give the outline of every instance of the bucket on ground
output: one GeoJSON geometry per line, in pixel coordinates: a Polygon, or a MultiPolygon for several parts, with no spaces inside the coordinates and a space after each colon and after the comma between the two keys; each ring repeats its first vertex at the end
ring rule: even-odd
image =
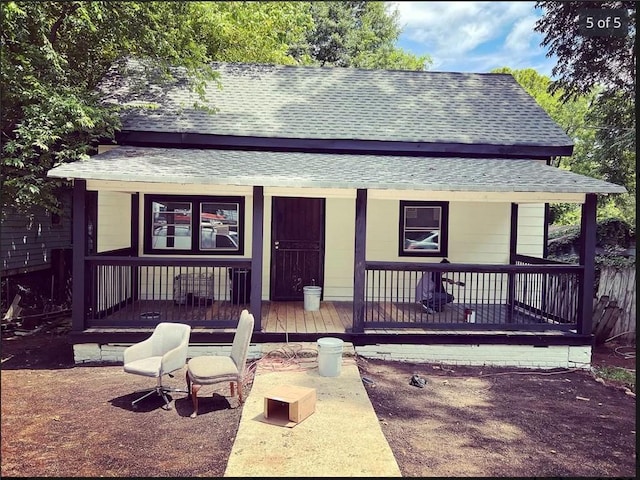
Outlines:
{"type": "Polygon", "coordinates": [[[340,375],[342,362],[343,348],[343,340],[337,338],[327,337],[317,339],[318,355],[318,363],[319,375],[327,377],[335,377],[340,375]]]}
{"type": "Polygon", "coordinates": [[[303,286],[304,304],[304,311],[318,311],[320,307],[320,300],[322,287],[316,286],[303,286]]]}

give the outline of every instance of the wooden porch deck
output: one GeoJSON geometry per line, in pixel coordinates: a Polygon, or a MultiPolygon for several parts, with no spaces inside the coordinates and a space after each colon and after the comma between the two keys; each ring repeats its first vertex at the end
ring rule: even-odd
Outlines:
{"type": "Polygon", "coordinates": [[[303,301],[288,301],[286,302],[263,302],[262,321],[262,331],[266,333],[344,333],[351,329],[353,316],[352,302],[321,301],[319,311],[305,311],[303,301]]]}

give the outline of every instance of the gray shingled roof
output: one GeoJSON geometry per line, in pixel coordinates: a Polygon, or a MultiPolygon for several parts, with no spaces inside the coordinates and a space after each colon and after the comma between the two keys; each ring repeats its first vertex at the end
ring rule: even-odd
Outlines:
{"type": "Polygon", "coordinates": [[[623,187],[597,179],[544,165],[540,161],[505,159],[483,159],[356,155],[219,150],[128,147],[121,146],[85,161],[64,164],[49,170],[49,177],[164,183],[180,183],[218,185],[309,187],[351,189],[360,188],[406,190],[581,193],[625,193],[623,187]]]}
{"type": "Polygon", "coordinates": [[[140,64],[129,62],[125,76],[113,69],[100,86],[105,101],[122,105],[152,104],[152,109],[132,109],[123,116],[123,131],[172,132],[255,137],[306,139],[370,140],[408,142],[543,146],[553,147],[572,146],[572,141],[535,101],[517,83],[510,74],[490,74],[372,70],[340,68],[215,63],[215,67],[221,76],[222,91],[211,82],[206,93],[209,105],[220,110],[213,115],[192,107],[199,97],[188,89],[183,76],[176,70],[179,79],[170,85],[143,83],[141,91],[136,81],[142,78],[140,64]]]}

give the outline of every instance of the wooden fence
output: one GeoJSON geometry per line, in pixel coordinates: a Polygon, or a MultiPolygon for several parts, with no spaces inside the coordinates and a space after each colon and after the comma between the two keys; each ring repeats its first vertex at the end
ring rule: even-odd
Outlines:
{"type": "Polygon", "coordinates": [[[620,310],[618,319],[608,337],[619,335],[619,341],[631,341],[635,342],[636,334],[636,274],[635,267],[619,268],[603,266],[601,269],[597,297],[599,299],[604,296],[609,297],[609,299],[616,302],[616,305],[620,310]]]}

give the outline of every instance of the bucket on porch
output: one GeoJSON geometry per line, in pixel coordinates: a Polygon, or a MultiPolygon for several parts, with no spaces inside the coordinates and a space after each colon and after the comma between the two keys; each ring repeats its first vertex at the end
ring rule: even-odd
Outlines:
{"type": "Polygon", "coordinates": [[[320,307],[320,299],[321,295],[322,287],[316,286],[303,286],[304,302],[304,311],[318,311],[320,307]]]}
{"type": "Polygon", "coordinates": [[[466,308],[464,311],[465,317],[465,321],[469,323],[475,323],[475,311],[469,308],[466,308]]]}
{"type": "Polygon", "coordinates": [[[341,339],[329,337],[325,337],[317,339],[318,355],[318,367],[320,375],[326,377],[336,377],[340,375],[342,362],[343,346],[343,342],[341,339]]]}

